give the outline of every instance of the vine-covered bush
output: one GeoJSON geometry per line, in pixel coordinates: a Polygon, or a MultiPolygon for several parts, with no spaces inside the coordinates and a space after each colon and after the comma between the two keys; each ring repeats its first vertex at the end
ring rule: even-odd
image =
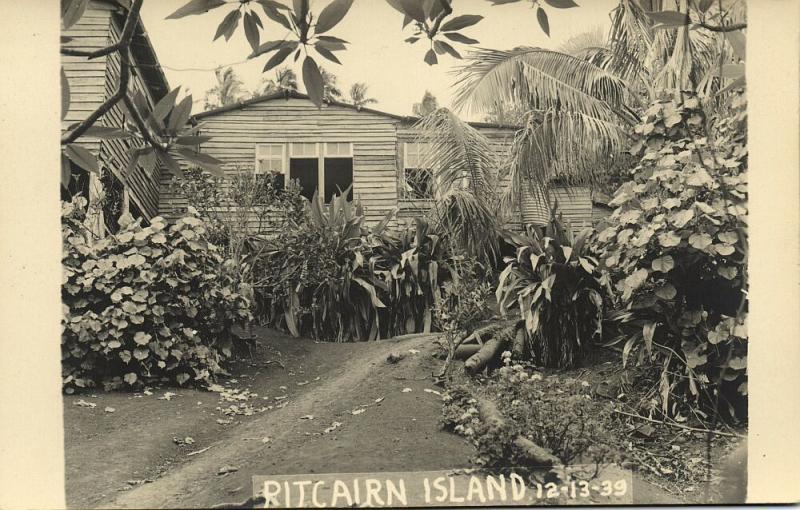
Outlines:
{"type": "Polygon", "coordinates": [[[635,131],[638,139],[632,151],[641,158],[632,172],[633,179],[619,188],[611,204],[617,208],[600,229],[595,242],[603,264],[610,272],[620,298],[620,309],[613,317],[620,325],[624,364],[631,361],[660,367],[659,385],[647,401],[659,403],[656,412],[672,415],[680,413],[682,401],[707,408],[718,400],[712,389],[722,387],[722,402],[737,407],[736,396],[746,396],[747,334],[745,322],[747,307],[747,188],[746,103],[743,95],[735,95],[720,113],[706,114],[698,98],[683,94],[683,98],[667,99],[651,104],[635,131]]]}
{"type": "Polygon", "coordinates": [[[579,364],[588,353],[595,338],[602,334],[602,321],[604,308],[603,287],[597,267],[598,261],[588,253],[587,239],[591,232],[587,229],[573,239],[572,234],[557,217],[554,208],[549,222],[543,231],[538,227],[532,226],[526,236],[509,232],[505,234],[507,242],[518,248],[516,257],[508,258],[506,267],[500,275],[496,292],[499,308],[504,313],[511,309],[518,309],[522,316],[533,361],[542,366],[557,368],[568,368],[579,364]]]}
{"type": "Polygon", "coordinates": [[[162,218],[153,218],[149,226],[143,227],[128,216],[122,216],[117,234],[100,239],[93,239],[83,226],[85,198],[79,197],[62,206],[63,270],[62,368],[64,389],[68,392],[103,385],[107,390],[156,382],[173,382],[180,385],[209,383],[221,369],[220,363],[232,355],[231,326],[250,320],[249,301],[237,293],[224,268],[224,262],[216,247],[205,240],[206,227],[193,209],[184,217],[169,225],[162,218]]]}

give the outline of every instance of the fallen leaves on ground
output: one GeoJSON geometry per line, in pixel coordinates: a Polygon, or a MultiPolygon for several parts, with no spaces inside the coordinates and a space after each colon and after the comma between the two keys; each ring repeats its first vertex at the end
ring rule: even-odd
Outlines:
{"type": "Polygon", "coordinates": [[[97,404],[89,402],[87,402],[82,399],[73,404],[82,407],[95,408],[97,404]]]}
{"type": "Polygon", "coordinates": [[[169,392],[165,392],[162,397],[158,397],[159,400],[164,400],[169,401],[171,400],[173,396],[177,396],[177,394],[175,393],[169,392]]]}
{"type": "Polygon", "coordinates": [[[401,389],[401,392],[406,393],[412,392],[412,389],[408,387],[401,389]]]}
{"type": "Polygon", "coordinates": [[[439,391],[431,389],[425,388],[424,391],[428,393],[437,394],[435,395],[441,396],[441,394],[439,391]]]}
{"type": "Polygon", "coordinates": [[[227,466],[224,466],[220,467],[217,473],[218,475],[222,475],[235,472],[238,471],[238,467],[226,465],[227,466]]]}
{"type": "Polygon", "coordinates": [[[116,409],[112,407],[105,407],[104,411],[107,413],[112,413],[116,411],[116,409]]]}
{"type": "Polygon", "coordinates": [[[325,429],[324,429],[323,433],[326,434],[331,432],[341,426],[342,426],[342,422],[334,421],[331,425],[331,426],[325,429]]]}
{"type": "Polygon", "coordinates": [[[363,408],[359,408],[351,411],[351,414],[354,415],[358,415],[365,412],[365,409],[363,408]]]}
{"type": "Polygon", "coordinates": [[[314,418],[314,416],[310,414],[309,415],[305,415],[300,418],[302,420],[313,420],[314,418]]]}

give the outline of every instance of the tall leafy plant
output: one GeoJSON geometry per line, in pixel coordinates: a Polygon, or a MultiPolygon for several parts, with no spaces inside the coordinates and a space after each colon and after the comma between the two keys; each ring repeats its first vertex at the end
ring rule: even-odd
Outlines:
{"type": "Polygon", "coordinates": [[[548,367],[568,368],[579,364],[602,332],[603,300],[604,289],[598,268],[598,261],[589,253],[587,240],[591,232],[588,228],[573,239],[571,232],[557,217],[553,208],[550,220],[544,230],[533,226],[527,235],[506,232],[507,241],[517,247],[517,252],[500,275],[496,292],[499,308],[505,314],[516,306],[523,320],[533,361],[548,367]]]}
{"type": "Polygon", "coordinates": [[[364,218],[361,208],[346,200],[346,193],[335,196],[327,207],[316,193],[311,202],[310,222],[297,228],[286,228],[272,239],[262,241],[263,247],[252,260],[255,270],[254,286],[261,308],[260,313],[267,323],[288,329],[295,336],[306,335],[327,340],[344,341],[376,338],[378,329],[378,309],[386,307],[378,297],[375,286],[363,277],[366,273],[365,238],[368,232],[363,224],[364,218]]]}

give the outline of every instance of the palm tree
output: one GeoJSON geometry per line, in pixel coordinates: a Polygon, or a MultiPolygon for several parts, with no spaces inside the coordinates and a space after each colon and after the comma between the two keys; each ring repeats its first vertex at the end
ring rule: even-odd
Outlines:
{"type": "Polygon", "coordinates": [[[288,90],[293,91],[298,91],[298,86],[297,75],[290,67],[282,67],[276,70],[274,78],[270,79],[263,79],[260,87],[259,87],[261,95],[266,95],[288,90]]]}
{"type": "Polygon", "coordinates": [[[455,106],[470,111],[490,111],[499,102],[524,109],[523,124],[514,141],[510,168],[512,187],[506,199],[515,201],[522,186],[531,186],[536,193],[546,190],[553,179],[559,177],[575,183],[590,183],[598,177],[597,171],[606,160],[624,149],[627,128],[637,120],[626,104],[635,101],[624,81],[609,71],[587,60],[556,51],[529,47],[519,47],[509,51],[480,50],[467,57],[468,63],[459,72],[455,106]]]}
{"type": "Polygon", "coordinates": [[[426,90],[420,103],[414,103],[412,107],[412,111],[415,116],[419,117],[423,117],[439,108],[437,99],[432,93],[426,90]]]}
{"type": "Polygon", "coordinates": [[[217,84],[206,92],[205,99],[205,110],[229,105],[241,100],[245,97],[246,93],[243,88],[243,83],[238,78],[231,67],[225,68],[217,68],[215,72],[217,84]]]}
{"type": "Polygon", "coordinates": [[[368,87],[366,83],[360,82],[356,82],[350,87],[349,94],[351,103],[358,109],[360,109],[368,104],[377,103],[377,100],[371,97],[368,97],[368,87]]]}
{"type": "Polygon", "coordinates": [[[418,131],[417,141],[424,143],[428,149],[423,155],[422,166],[435,169],[437,197],[432,213],[434,222],[456,248],[478,259],[491,264],[499,255],[496,232],[497,228],[502,222],[499,198],[499,177],[498,164],[491,149],[489,140],[481,133],[446,108],[439,108],[423,116],[413,127],[418,131]]]}
{"type": "Polygon", "coordinates": [[[328,71],[324,68],[320,67],[323,82],[324,100],[329,101],[335,101],[340,99],[343,95],[342,91],[338,87],[338,80],[336,75],[328,71]]]}
{"type": "MultiPolygon", "coordinates": [[[[611,13],[612,26],[609,34],[607,48],[597,51],[593,58],[595,62],[624,79],[648,101],[654,99],[661,90],[694,90],[703,95],[712,94],[721,88],[722,80],[718,72],[721,64],[734,63],[745,58],[741,53],[744,44],[743,33],[734,34],[726,30],[714,31],[699,27],[684,26],[667,28],[658,25],[647,13],[675,7],[663,5],[663,0],[649,0],[648,5],[631,0],[621,0],[611,13]],[[741,38],[741,49],[735,42],[741,38]]],[[[699,11],[693,1],[691,10],[686,0],[681,0],[679,10],[687,14],[690,21],[695,25],[709,22],[719,27],[735,25],[745,26],[746,6],[744,0],[723,0],[721,11],[717,2],[712,2],[705,12],[699,11]]]]}

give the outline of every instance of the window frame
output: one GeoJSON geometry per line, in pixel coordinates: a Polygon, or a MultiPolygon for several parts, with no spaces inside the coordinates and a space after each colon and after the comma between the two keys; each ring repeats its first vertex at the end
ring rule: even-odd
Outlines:
{"type": "Polygon", "coordinates": [[[397,200],[404,202],[422,202],[427,204],[435,201],[436,197],[436,188],[435,173],[433,168],[428,168],[420,166],[420,149],[424,146],[429,145],[425,142],[403,141],[403,163],[401,171],[400,180],[401,193],[397,200]],[[406,172],[408,169],[426,171],[430,173],[431,189],[430,197],[420,198],[410,198],[406,196],[407,191],[406,186],[407,181],[406,172]],[[416,154],[417,160],[417,165],[411,166],[408,162],[408,150],[411,145],[416,146],[417,150],[416,154]]]}
{"type": "Polygon", "coordinates": [[[288,173],[287,154],[287,144],[283,143],[268,142],[266,143],[259,143],[255,144],[255,152],[254,175],[264,175],[269,172],[272,173],[278,173],[286,177],[288,173]],[[281,148],[280,163],[281,161],[281,169],[279,173],[274,170],[266,170],[262,171],[260,168],[260,160],[269,160],[274,161],[278,159],[277,156],[274,156],[270,153],[269,157],[260,157],[260,148],[267,146],[271,147],[278,146],[281,148]]]}

